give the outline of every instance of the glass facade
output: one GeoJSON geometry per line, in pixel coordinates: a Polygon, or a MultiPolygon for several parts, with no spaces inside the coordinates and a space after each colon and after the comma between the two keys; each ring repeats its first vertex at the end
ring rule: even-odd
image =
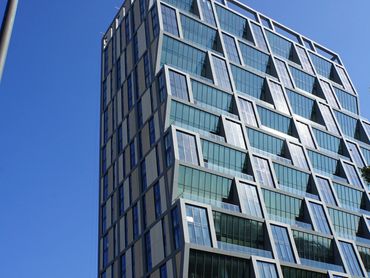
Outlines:
{"type": "Polygon", "coordinates": [[[126,1],[102,39],[101,110],[99,193],[99,277],[220,277],[300,277],[305,278],[369,276],[370,271],[370,187],[361,176],[361,168],[370,163],[370,123],[359,114],[359,97],[339,56],[325,47],[244,5],[243,1],[223,0],[168,0],[148,1],[126,1]]]}

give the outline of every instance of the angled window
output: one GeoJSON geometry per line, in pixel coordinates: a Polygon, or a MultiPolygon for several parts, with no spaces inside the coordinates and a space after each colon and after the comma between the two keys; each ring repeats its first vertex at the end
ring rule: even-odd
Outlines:
{"type": "Polygon", "coordinates": [[[353,138],[358,139],[359,139],[358,128],[358,124],[356,119],[347,115],[343,113],[338,111],[334,111],[335,116],[344,134],[353,138]]]}
{"type": "Polygon", "coordinates": [[[197,105],[200,105],[208,108],[213,109],[219,112],[224,113],[224,111],[231,113],[233,112],[233,97],[232,95],[200,82],[191,79],[192,90],[194,99],[197,105]]]}
{"type": "Polygon", "coordinates": [[[242,184],[242,185],[245,190],[245,197],[242,203],[240,204],[245,207],[244,208],[245,213],[254,216],[259,217],[263,217],[258,195],[256,187],[252,185],[246,184],[242,184]]]}
{"type": "Polygon", "coordinates": [[[239,103],[241,118],[244,122],[246,124],[257,127],[257,122],[255,114],[252,103],[249,101],[245,100],[241,98],[238,98],[239,102],[239,103]]]}
{"type": "Polygon", "coordinates": [[[293,44],[289,41],[272,32],[268,30],[266,30],[266,35],[270,45],[271,49],[274,54],[279,56],[285,59],[290,60],[294,62],[298,62],[299,63],[295,57],[294,56],[294,48],[293,44]]]}
{"type": "Polygon", "coordinates": [[[353,113],[358,114],[358,108],[357,97],[338,88],[334,87],[333,87],[335,92],[342,107],[344,109],[353,113]]]}
{"type": "Polygon", "coordinates": [[[272,263],[257,261],[258,271],[260,275],[260,277],[269,278],[278,278],[277,270],[276,269],[276,265],[272,263]]]}
{"type": "Polygon", "coordinates": [[[215,5],[218,18],[221,28],[222,29],[232,34],[244,39],[251,41],[253,41],[250,29],[249,30],[248,20],[218,5],[215,5]]]}
{"type": "Polygon", "coordinates": [[[281,112],[288,114],[290,114],[288,106],[282,89],[280,85],[274,82],[270,81],[269,84],[270,90],[275,106],[275,108],[281,112]]]}
{"type": "Polygon", "coordinates": [[[319,95],[318,89],[319,85],[315,77],[304,72],[294,67],[290,66],[289,67],[295,83],[296,87],[302,90],[315,95],[319,95]]]}
{"type": "Polygon", "coordinates": [[[344,144],[343,140],[326,132],[320,130],[315,128],[312,128],[314,134],[319,147],[338,154],[344,155],[344,144]]]}
{"type": "Polygon", "coordinates": [[[248,45],[241,42],[239,42],[240,49],[244,62],[244,64],[264,73],[271,74],[271,65],[270,56],[248,45]]]}
{"type": "Polygon", "coordinates": [[[318,74],[328,79],[333,79],[333,70],[335,70],[332,63],[310,52],[311,53],[309,53],[314,66],[318,74]]]}
{"type": "Polygon", "coordinates": [[[320,192],[324,202],[327,204],[335,205],[335,206],[337,205],[335,199],[330,185],[328,180],[320,177],[316,177],[317,182],[317,186],[320,192]]]}
{"type": "Polygon", "coordinates": [[[323,172],[330,175],[338,175],[339,171],[339,161],[335,159],[322,154],[314,151],[308,150],[308,155],[310,159],[313,168],[317,170],[319,171],[317,172],[323,172]]]}
{"type": "Polygon", "coordinates": [[[324,94],[330,106],[334,107],[335,108],[339,108],[339,106],[338,105],[332,89],[329,83],[325,81],[321,80],[321,83],[324,94]]]}
{"type": "Polygon", "coordinates": [[[312,216],[313,220],[316,224],[316,229],[321,232],[327,234],[331,234],[331,230],[330,230],[328,222],[323,208],[321,205],[311,202],[309,202],[313,214],[312,216]]]}
{"type": "Polygon", "coordinates": [[[337,194],[339,200],[343,207],[348,208],[348,209],[357,211],[362,208],[363,198],[363,192],[341,184],[335,183],[333,183],[333,186],[337,194]]]}
{"type": "Polygon", "coordinates": [[[174,39],[167,36],[164,36],[163,40],[161,58],[161,65],[166,64],[171,65],[178,68],[190,73],[207,78],[209,77],[206,69],[207,53],[191,46],[174,39]]]}
{"type": "Polygon", "coordinates": [[[361,220],[360,216],[354,214],[331,208],[328,208],[329,215],[333,224],[335,231],[341,236],[352,238],[354,238],[357,236],[360,226],[360,220],[361,220]]]}
{"type": "Polygon", "coordinates": [[[268,127],[276,130],[281,132],[285,134],[292,135],[293,129],[292,131],[293,127],[294,124],[292,119],[270,110],[261,106],[257,106],[257,110],[261,121],[261,124],[268,127]]]}
{"type": "Polygon", "coordinates": [[[226,63],[224,60],[219,58],[215,56],[212,56],[213,63],[215,72],[215,78],[218,82],[218,85],[223,88],[227,90],[231,90],[230,78],[228,72],[227,68],[226,63]]]}
{"type": "Polygon", "coordinates": [[[200,245],[211,246],[210,232],[209,229],[207,213],[206,209],[189,205],[186,205],[186,218],[188,226],[190,242],[200,245]]]}
{"type": "Polygon", "coordinates": [[[370,150],[366,148],[362,147],[360,147],[362,153],[365,159],[366,163],[366,165],[370,165],[370,150]]]}
{"type": "Polygon", "coordinates": [[[345,89],[350,92],[354,92],[353,88],[349,79],[344,69],[336,65],[336,68],[339,76],[343,84],[345,89]]]}
{"type": "Polygon", "coordinates": [[[179,155],[179,159],[183,161],[198,165],[199,165],[199,161],[197,151],[195,136],[178,131],[176,132],[177,136],[178,149],[179,155]]]}
{"type": "Polygon", "coordinates": [[[290,143],[291,156],[293,161],[293,164],[298,167],[308,170],[309,169],[308,166],[306,158],[304,153],[302,147],[295,144],[290,143]]]}
{"type": "Polygon", "coordinates": [[[315,122],[321,123],[320,116],[319,118],[320,112],[316,103],[313,99],[306,97],[300,94],[290,90],[287,90],[287,94],[294,113],[305,118],[315,122]]]}
{"type": "Polygon", "coordinates": [[[181,15],[181,22],[184,38],[192,42],[210,50],[214,50],[222,53],[222,49],[218,34],[216,30],[205,25],[187,16],[181,15]]]}
{"type": "Polygon", "coordinates": [[[313,148],[315,148],[315,145],[309,128],[308,125],[305,124],[300,122],[296,122],[296,126],[298,130],[299,136],[300,134],[301,143],[302,143],[307,146],[313,148]]]}
{"type": "Polygon", "coordinates": [[[258,182],[262,185],[268,186],[270,187],[274,187],[274,184],[272,176],[270,167],[269,166],[268,160],[254,156],[255,166],[256,178],[258,182]]]}
{"type": "Polygon", "coordinates": [[[232,121],[228,120],[225,120],[224,125],[225,130],[227,130],[226,134],[226,138],[228,143],[238,147],[241,148],[245,149],[246,147],[243,133],[241,125],[232,121]]]}
{"type": "Polygon", "coordinates": [[[336,123],[335,122],[332,114],[328,106],[327,106],[323,104],[319,103],[319,106],[325,123],[328,130],[335,134],[339,134],[336,123]]]}
{"type": "Polygon", "coordinates": [[[186,12],[192,13],[195,14],[195,4],[194,0],[165,0],[163,1],[174,6],[186,12]]]}
{"type": "Polygon", "coordinates": [[[202,12],[203,18],[205,21],[206,22],[212,25],[215,25],[215,19],[214,14],[212,9],[212,5],[210,0],[201,0],[199,1],[202,12]]]}
{"type": "Polygon", "coordinates": [[[188,90],[187,86],[186,79],[185,75],[175,72],[170,70],[169,73],[170,82],[171,92],[172,95],[185,100],[188,100],[188,90]]]}
{"type": "Polygon", "coordinates": [[[293,84],[285,63],[285,62],[275,58],[275,61],[276,67],[279,77],[280,80],[284,86],[289,88],[293,88],[293,84]]]}
{"type": "Polygon", "coordinates": [[[346,262],[349,269],[350,274],[351,274],[356,277],[363,277],[364,275],[363,273],[353,246],[351,243],[348,243],[343,241],[339,241],[340,248],[341,248],[344,259],[346,262]]]}
{"type": "Polygon", "coordinates": [[[357,244],[357,248],[360,255],[365,268],[368,273],[366,274],[369,275],[370,273],[370,248],[358,245],[357,244]]]}
{"type": "Polygon", "coordinates": [[[265,91],[265,79],[257,75],[233,65],[231,65],[231,70],[236,88],[236,90],[243,94],[245,94],[261,100],[266,100],[265,91]]]}
{"type": "Polygon", "coordinates": [[[280,188],[298,195],[306,195],[303,193],[311,191],[310,175],[306,173],[277,163],[273,163],[273,165],[278,183],[280,188]]]}
{"type": "Polygon", "coordinates": [[[251,25],[255,40],[257,46],[261,49],[267,52],[268,52],[267,44],[266,43],[261,27],[254,23],[251,23],[251,25]]]}
{"type": "Polygon", "coordinates": [[[294,263],[295,263],[295,259],[293,253],[287,229],[286,228],[274,225],[271,225],[271,228],[275,245],[277,250],[278,256],[280,260],[289,262],[294,263]]]}
{"type": "Polygon", "coordinates": [[[222,34],[225,46],[225,49],[228,57],[230,61],[240,64],[240,60],[236,46],[236,43],[234,38],[224,33],[222,34]]]}

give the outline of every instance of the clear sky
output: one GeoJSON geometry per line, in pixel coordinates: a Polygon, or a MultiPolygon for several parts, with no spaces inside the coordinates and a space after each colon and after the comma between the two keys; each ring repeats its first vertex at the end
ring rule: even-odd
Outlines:
{"type": "MultiPolygon", "coordinates": [[[[100,38],[122,1],[116,0],[66,0],[62,1],[35,0],[20,2],[12,40],[3,80],[0,86],[0,222],[0,277],[15,278],[85,278],[96,277],[97,265],[97,227],[99,104],[100,38]]],[[[370,56],[370,23],[368,15],[370,4],[368,0],[347,1],[343,0],[312,0],[308,1],[276,0],[247,0],[247,4],[341,54],[342,58],[361,97],[363,115],[369,118],[370,56]]]]}

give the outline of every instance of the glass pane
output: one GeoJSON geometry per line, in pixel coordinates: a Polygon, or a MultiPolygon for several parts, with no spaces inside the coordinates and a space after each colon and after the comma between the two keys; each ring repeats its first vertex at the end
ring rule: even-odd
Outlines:
{"type": "Polygon", "coordinates": [[[334,107],[335,108],[339,108],[339,107],[335,98],[334,94],[330,85],[330,84],[322,80],[321,79],[322,88],[326,98],[330,106],[334,107]]]}
{"type": "Polygon", "coordinates": [[[309,170],[308,169],[308,167],[307,163],[302,147],[294,144],[290,144],[292,160],[293,160],[293,164],[298,167],[309,170]]]}
{"type": "Polygon", "coordinates": [[[244,123],[257,127],[257,123],[253,107],[251,102],[243,99],[241,98],[239,98],[239,102],[241,117],[244,122],[244,123]]]}
{"type": "Polygon", "coordinates": [[[349,269],[350,274],[351,274],[357,277],[363,277],[363,274],[357,257],[355,252],[354,251],[352,244],[345,242],[341,241],[339,242],[342,252],[342,253],[349,269]]]}
{"type": "Polygon", "coordinates": [[[365,165],[362,159],[359,151],[356,144],[351,142],[347,141],[347,143],[349,151],[350,152],[353,159],[353,160],[357,166],[361,168],[365,166],[365,165]]]}
{"type": "Polygon", "coordinates": [[[215,73],[215,79],[217,79],[218,83],[219,86],[227,90],[231,90],[230,80],[228,72],[225,61],[221,59],[214,56],[212,56],[213,60],[214,67],[215,73]]]}
{"type": "Polygon", "coordinates": [[[169,71],[170,84],[171,88],[171,93],[172,95],[180,98],[186,100],[188,100],[188,91],[186,81],[186,77],[183,75],[173,71],[169,71]]]}
{"type": "Polygon", "coordinates": [[[277,250],[278,256],[280,260],[295,263],[295,261],[292,250],[289,237],[286,228],[278,226],[272,225],[271,226],[272,232],[275,245],[277,250]]]}
{"type": "Polygon", "coordinates": [[[308,126],[305,124],[300,122],[296,122],[296,124],[300,138],[302,143],[309,147],[315,148],[315,145],[313,141],[311,133],[308,126]]]}
{"type": "Polygon", "coordinates": [[[178,144],[179,158],[180,160],[194,164],[199,165],[199,162],[197,153],[195,137],[192,135],[177,131],[177,138],[178,144]]]}
{"type": "Polygon", "coordinates": [[[176,36],[179,36],[177,21],[176,14],[175,10],[164,5],[161,5],[162,12],[163,24],[164,31],[168,32],[176,36]]]}
{"type": "Polygon", "coordinates": [[[316,224],[316,228],[321,232],[327,234],[331,234],[331,232],[326,218],[325,213],[321,205],[314,203],[310,202],[310,205],[312,210],[313,216],[312,214],[313,219],[316,224]]]}
{"type": "Polygon", "coordinates": [[[212,9],[211,1],[209,0],[200,0],[199,2],[201,7],[204,20],[208,23],[212,25],[215,25],[215,18],[212,9]]]}
{"type": "Polygon", "coordinates": [[[336,205],[336,204],[332,190],[328,180],[318,177],[316,177],[317,182],[317,186],[325,203],[328,204],[336,205]]]}
{"type": "Polygon", "coordinates": [[[288,114],[290,114],[288,106],[282,89],[280,85],[276,83],[271,81],[272,82],[269,82],[270,89],[275,106],[275,108],[281,112],[288,114]]]}
{"type": "Polygon", "coordinates": [[[278,278],[278,277],[275,264],[264,262],[259,261],[257,262],[258,268],[258,272],[259,270],[260,277],[269,278],[278,278]]]}
{"type": "Polygon", "coordinates": [[[289,74],[285,63],[282,61],[278,59],[275,59],[276,68],[280,78],[280,80],[284,86],[289,88],[293,88],[293,85],[289,74]]]}
{"type": "Polygon", "coordinates": [[[254,157],[255,165],[256,177],[258,181],[261,185],[269,186],[270,187],[274,187],[273,179],[272,176],[270,168],[267,160],[258,157],[254,157]]]}
{"type": "Polygon", "coordinates": [[[200,245],[211,246],[210,232],[209,229],[207,213],[206,209],[189,205],[186,205],[186,218],[188,225],[189,234],[190,242],[200,245]]]}
{"type": "Polygon", "coordinates": [[[344,168],[346,173],[347,179],[348,177],[349,184],[353,185],[353,186],[362,188],[362,184],[360,180],[356,170],[354,166],[346,163],[343,163],[344,168]]]}
{"type": "Polygon", "coordinates": [[[308,72],[312,74],[313,74],[313,72],[311,64],[309,60],[306,52],[304,48],[297,46],[296,45],[297,52],[302,64],[303,68],[308,72]]]}
{"type": "Polygon", "coordinates": [[[242,130],[240,124],[227,120],[224,122],[225,126],[225,130],[227,130],[226,134],[226,138],[227,142],[238,147],[245,149],[246,147],[242,130]]]}
{"type": "Polygon", "coordinates": [[[240,64],[240,60],[236,46],[235,39],[232,37],[228,35],[223,33],[223,38],[227,55],[230,61],[240,64]]]}
{"type": "Polygon", "coordinates": [[[245,195],[246,197],[243,203],[245,210],[246,213],[257,217],[262,217],[262,212],[256,187],[251,185],[243,184],[245,189],[245,195]]]}
{"type": "Polygon", "coordinates": [[[267,52],[268,52],[267,44],[266,43],[261,27],[260,27],[256,24],[255,23],[251,23],[251,25],[254,35],[255,40],[258,47],[263,50],[267,52]]]}

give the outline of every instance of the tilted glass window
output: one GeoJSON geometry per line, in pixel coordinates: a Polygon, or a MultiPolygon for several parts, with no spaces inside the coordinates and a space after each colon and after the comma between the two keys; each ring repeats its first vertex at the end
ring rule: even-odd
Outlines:
{"type": "Polygon", "coordinates": [[[299,226],[307,229],[311,229],[311,224],[303,222],[303,207],[304,203],[303,200],[293,197],[276,192],[272,191],[262,188],[262,191],[269,218],[274,220],[292,225],[299,226]]]}
{"type": "Polygon", "coordinates": [[[327,204],[336,205],[336,202],[330,185],[328,180],[320,177],[316,177],[317,182],[317,186],[320,192],[324,202],[327,204]]]}
{"type": "Polygon", "coordinates": [[[226,134],[226,138],[228,143],[238,147],[241,148],[245,149],[246,147],[241,125],[232,121],[228,120],[225,120],[224,125],[225,130],[227,130],[226,134]]]}
{"type": "Polygon", "coordinates": [[[296,45],[297,52],[302,64],[303,68],[308,72],[312,74],[313,74],[313,72],[311,64],[309,60],[306,52],[304,48],[297,46],[296,45]]]}
{"type": "Polygon", "coordinates": [[[162,15],[163,21],[163,25],[164,31],[168,32],[176,36],[180,36],[179,35],[177,20],[176,13],[174,9],[170,8],[165,5],[161,5],[162,15]]]}
{"type": "Polygon", "coordinates": [[[161,64],[167,64],[181,69],[187,72],[200,76],[207,78],[206,71],[206,67],[207,53],[190,46],[167,36],[164,36],[163,41],[161,59],[161,64]]]}
{"type": "Polygon", "coordinates": [[[167,3],[172,5],[178,8],[187,12],[194,13],[195,15],[195,2],[197,1],[191,0],[164,0],[164,2],[168,2],[167,3]]]}
{"type": "Polygon", "coordinates": [[[245,194],[246,198],[241,203],[242,206],[244,206],[245,212],[246,214],[263,218],[261,206],[259,200],[257,189],[255,186],[247,184],[243,184],[243,188],[245,189],[245,194]]]}
{"type": "Polygon", "coordinates": [[[327,129],[332,132],[336,134],[339,134],[337,127],[332,114],[328,106],[327,106],[323,104],[319,103],[320,110],[324,119],[327,129]]]}
{"type": "Polygon", "coordinates": [[[284,157],[285,155],[285,148],[284,141],[275,137],[259,131],[255,130],[256,129],[247,128],[248,135],[251,146],[258,149],[269,153],[275,155],[284,157]]]}
{"type": "Polygon", "coordinates": [[[257,261],[258,271],[260,275],[260,277],[269,278],[278,278],[277,270],[276,269],[276,265],[272,263],[257,261]]]}
{"type": "Polygon", "coordinates": [[[337,71],[343,84],[345,89],[350,92],[354,92],[353,88],[349,79],[344,69],[338,66],[336,66],[337,71]]]}
{"type": "Polygon", "coordinates": [[[277,35],[270,31],[266,30],[266,35],[270,45],[271,49],[274,54],[282,57],[288,60],[292,60],[293,62],[293,49],[294,47],[292,43],[277,35]]]}
{"type": "Polygon", "coordinates": [[[179,155],[179,159],[183,161],[191,163],[197,165],[199,165],[198,155],[197,152],[196,141],[194,136],[178,131],[176,132],[177,136],[177,139],[179,155]]]}
{"type": "Polygon", "coordinates": [[[190,205],[186,205],[186,220],[187,220],[190,242],[195,244],[207,246],[211,246],[211,241],[208,220],[207,213],[206,209],[190,205]]]}
{"type": "Polygon", "coordinates": [[[356,114],[358,114],[358,108],[357,97],[342,90],[335,87],[333,87],[335,92],[342,107],[344,109],[356,114]]]}
{"type": "Polygon", "coordinates": [[[364,275],[361,269],[356,253],[355,253],[353,245],[349,243],[343,241],[339,241],[339,244],[342,251],[342,253],[349,269],[350,274],[351,274],[356,277],[363,277],[364,275]]]}
{"type": "Polygon", "coordinates": [[[255,42],[256,40],[256,45],[261,49],[267,52],[268,52],[267,44],[266,43],[261,27],[254,23],[251,23],[252,30],[254,34],[255,42]]]}
{"type": "Polygon", "coordinates": [[[348,149],[351,155],[353,160],[357,166],[361,168],[365,166],[365,165],[362,159],[358,148],[356,144],[351,142],[347,141],[348,149]]]}
{"type": "Polygon", "coordinates": [[[185,75],[175,72],[170,70],[169,73],[170,82],[171,92],[172,95],[185,100],[188,100],[188,90],[187,86],[186,79],[185,75]]]}
{"type": "Polygon", "coordinates": [[[219,246],[223,247],[227,248],[227,245],[237,245],[241,246],[250,247],[250,249],[243,249],[247,251],[251,254],[258,254],[256,250],[252,249],[266,249],[264,240],[268,236],[265,234],[264,223],[262,222],[256,221],[214,211],[213,212],[214,222],[217,241],[219,242],[219,246]]]}
{"type": "Polygon", "coordinates": [[[271,74],[271,67],[270,56],[246,44],[239,42],[240,49],[244,62],[244,64],[264,73],[271,74]]]}
{"type": "Polygon", "coordinates": [[[270,187],[274,187],[274,184],[270,168],[267,160],[262,158],[256,157],[254,157],[255,165],[255,169],[256,177],[258,181],[261,185],[269,186],[270,187]]]}
{"type": "Polygon", "coordinates": [[[329,215],[333,224],[335,231],[341,236],[349,237],[352,238],[357,236],[358,228],[359,230],[360,221],[360,217],[356,215],[335,209],[331,208],[328,208],[329,215]]]}
{"type": "Polygon", "coordinates": [[[309,147],[315,148],[315,145],[309,128],[308,125],[305,124],[300,122],[296,122],[296,126],[298,130],[300,137],[302,143],[309,147]]]}
{"type": "Polygon", "coordinates": [[[311,202],[309,202],[313,214],[312,217],[313,219],[316,224],[316,226],[317,230],[323,233],[327,234],[331,234],[331,231],[323,208],[321,205],[311,202]]]}
{"type": "Polygon", "coordinates": [[[243,278],[247,278],[252,277],[252,271],[251,264],[249,260],[213,253],[201,251],[194,249],[190,249],[189,262],[188,273],[188,277],[206,278],[213,277],[224,277],[243,278]]]}
{"type": "Polygon", "coordinates": [[[335,264],[335,254],[334,247],[335,243],[333,239],[328,238],[305,232],[293,230],[293,235],[296,247],[302,264],[305,265],[322,268],[342,272],[344,271],[343,266],[335,264]],[[319,262],[321,263],[314,263],[319,262]]]}
{"type": "Polygon", "coordinates": [[[170,119],[175,122],[201,130],[212,133],[219,133],[219,117],[214,115],[181,103],[180,102],[172,101],[171,104],[171,110],[170,119]]]}
{"type": "Polygon", "coordinates": [[[232,34],[244,39],[252,41],[248,23],[247,19],[244,18],[218,5],[215,5],[218,18],[221,28],[222,29],[232,34]]]}
{"type": "Polygon", "coordinates": [[[338,172],[338,160],[332,158],[310,150],[308,150],[308,155],[310,159],[311,163],[313,167],[314,168],[320,171],[322,171],[331,175],[336,175],[338,172]]]}
{"type": "Polygon", "coordinates": [[[343,163],[344,171],[345,169],[346,174],[349,184],[353,185],[354,186],[362,188],[362,184],[357,173],[356,168],[352,165],[347,163],[343,163]]]}
{"type": "Polygon", "coordinates": [[[288,114],[290,114],[288,106],[282,89],[280,85],[274,82],[270,81],[269,84],[270,90],[275,106],[275,108],[281,112],[288,114]]]}
{"type": "Polygon", "coordinates": [[[326,278],[328,277],[326,273],[325,274],[323,273],[315,272],[302,269],[292,268],[293,267],[282,266],[283,277],[286,278],[294,278],[298,277],[313,278],[326,278]]]}
{"type": "Polygon", "coordinates": [[[236,46],[236,43],[234,38],[224,33],[223,34],[223,38],[227,55],[230,61],[240,64],[240,60],[236,46]]]}
{"type": "Polygon", "coordinates": [[[290,70],[294,80],[295,85],[300,89],[318,96],[318,86],[319,86],[315,77],[304,72],[294,67],[290,66],[290,70]]]}
{"type": "Polygon", "coordinates": [[[294,123],[293,123],[292,119],[284,116],[278,113],[276,113],[268,109],[261,106],[257,106],[257,110],[262,124],[263,125],[281,132],[290,135],[292,135],[292,131],[294,123]]]}
{"type": "Polygon", "coordinates": [[[285,62],[275,58],[275,60],[276,68],[280,78],[279,78],[282,83],[285,87],[292,88],[293,88],[293,84],[289,73],[286,66],[285,62]]]}
{"type": "Polygon", "coordinates": [[[242,173],[246,173],[247,155],[246,153],[242,152],[205,140],[201,140],[202,146],[203,158],[207,165],[207,167],[221,172],[225,172],[230,174],[235,175],[234,171],[242,173]]]}
{"type": "Polygon", "coordinates": [[[358,245],[357,244],[357,248],[363,263],[368,275],[370,274],[370,248],[358,245]]]}
{"type": "Polygon", "coordinates": [[[279,260],[290,262],[295,264],[295,259],[293,253],[292,248],[288,234],[288,232],[286,228],[274,225],[271,225],[271,228],[275,245],[277,250],[279,260]]]}
{"type": "Polygon", "coordinates": [[[295,144],[290,143],[291,156],[293,161],[293,164],[298,167],[309,170],[308,169],[308,166],[306,158],[304,153],[302,147],[295,144]]]}
{"type": "Polygon", "coordinates": [[[370,150],[363,147],[360,147],[362,153],[366,161],[366,165],[370,165],[370,150]]]}
{"type": "Polygon", "coordinates": [[[325,81],[321,80],[321,83],[324,94],[330,106],[331,106],[335,108],[339,108],[339,106],[338,105],[332,89],[330,85],[330,84],[325,81]]]}
{"type": "Polygon", "coordinates": [[[241,98],[238,98],[239,100],[240,113],[241,118],[246,124],[257,127],[257,122],[253,107],[252,103],[249,101],[245,100],[241,98]]]}
{"type": "Polygon", "coordinates": [[[361,207],[363,195],[363,192],[337,183],[333,183],[333,186],[337,194],[338,198],[340,202],[343,206],[352,210],[354,209],[358,211],[361,207]]]}
{"type": "Polygon", "coordinates": [[[316,106],[315,101],[300,94],[290,90],[287,90],[287,94],[294,113],[312,121],[319,122],[319,112],[316,106]]]}
{"type": "Polygon", "coordinates": [[[231,90],[230,78],[228,72],[227,67],[225,61],[215,56],[212,56],[213,63],[215,72],[214,71],[215,78],[218,82],[218,86],[219,86],[227,90],[231,90]]]}
{"type": "Polygon", "coordinates": [[[236,86],[236,90],[244,94],[249,95],[253,97],[258,99],[265,100],[265,79],[246,70],[240,68],[233,65],[231,65],[231,69],[234,80],[234,82],[236,86]]]}
{"type": "Polygon", "coordinates": [[[219,109],[231,113],[233,110],[233,97],[232,95],[200,82],[191,79],[191,83],[194,100],[199,104],[205,105],[206,107],[219,109]]]}
{"type": "MultiPolygon", "coordinates": [[[[277,163],[273,163],[274,168],[277,180],[278,180],[279,185],[285,189],[289,189],[290,188],[303,192],[308,192],[310,189],[310,175],[306,173],[277,163]]],[[[288,190],[286,191],[290,191],[292,190],[288,190]]]]}
{"type": "Polygon", "coordinates": [[[317,73],[322,76],[328,79],[334,80],[334,74],[335,68],[334,68],[332,63],[310,52],[310,56],[315,68],[317,73]]]}
{"type": "Polygon", "coordinates": [[[316,141],[321,148],[328,150],[335,153],[343,155],[344,153],[343,147],[344,147],[342,139],[339,138],[330,134],[315,128],[312,128],[314,134],[316,139],[316,141]]]}
{"type": "Polygon", "coordinates": [[[187,16],[181,15],[181,22],[184,38],[194,43],[202,46],[208,49],[218,51],[220,52],[222,48],[221,47],[216,30],[205,25],[187,16]]]}
{"type": "Polygon", "coordinates": [[[212,9],[212,5],[210,0],[201,0],[199,1],[203,16],[203,17],[205,21],[206,22],[212,25],[215,25],[215,19],[214,14],[212,9]]]}
{"type": "Polygon", "coordinates": [[[223,201],[223,199],[227,199],[229,197],[230,189],[232,184],[232,180],[213,174],[195,169],[188,167],[180,165],[179,168],[178,186],[179,194],[183,193],[183,192],[204,198],[209,199],[223,201]]]}
{"type": "Polygon", "coordinates": [[[344,134],[353,138],[357,139],[359,138],[357,126],[357,121],[356,119],[338,111],[334,111],[335,116],[344,134]]]}

